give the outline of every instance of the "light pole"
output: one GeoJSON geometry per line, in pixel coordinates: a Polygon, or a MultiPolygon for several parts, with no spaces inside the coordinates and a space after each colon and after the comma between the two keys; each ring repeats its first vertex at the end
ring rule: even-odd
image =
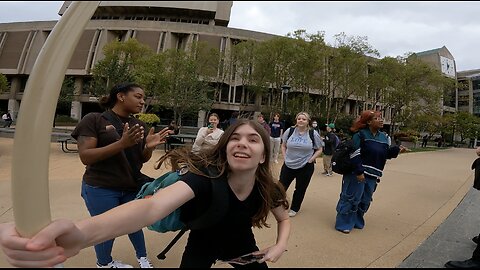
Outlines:
{"type": "Polygon", "coordinates": [[[287,108],[287,104],[288,94],[291,88],[291,86],[287,85],[282,85],[281,87],[283,95],[283,99],[282,112],[284,119],[285,119],[287,108]]]}
{"type": "Polygon", "coordinates": [[[286,120],[287,118],[286,114],[287,110],[287,105],[288,93],[290,90],[292,88],[288,85],[283,85],[281,86],[283,99],[282,110],[282,114],[284,126],[286,129],[286,124],[287,124],[286,120]]]}

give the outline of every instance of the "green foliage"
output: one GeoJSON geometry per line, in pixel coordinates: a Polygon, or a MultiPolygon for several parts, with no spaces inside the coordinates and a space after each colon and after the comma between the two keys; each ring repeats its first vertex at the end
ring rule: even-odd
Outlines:
{"type": "Polygon", "coordinates": [[[142,63],[145,58],[149,58],[154,52],[147,46],[140,43],[135,39],[131,38],[125,42],[121,42],[117,40],[112,41],[103,48],[105,58],[98,62],[92,70],[93,79],[91,92],[98,96],[104,95],[108,94],[110,90],[114,85],[125,82],[136,82],[137,77],[135,71],[138,65],[142,63]]]}
{"type": "Polygon", "coordinates": [[[1,73],[0,74],[0,93],[3,93],[7,91],[9,87],[8,81],[6,76],[1,73]]]}
{"type": "Polygon", "coordinates": [[[396,141],[398,139],[402,141],[414,142],[415,143],[417,142],[420,136],[419,132],[415,130],[404,130],[406,131],[402,131],[395,133],[394,133],[393,137],[396,141]]]}
{"type": "Polygon", "coordinates": [[[156,114],[152,114],[140,113],[135,116],[138,117],[138,119],[149,125],[152,125],[160,123],[160,119],[156,114]]]}
{"type": "Polygon", "coordinates": [[[74,119],[67,115],[57,115],[55,118],[55,122],[57,125],[60,124],[74,124],[78,123],[78,120],[74,119]]]}

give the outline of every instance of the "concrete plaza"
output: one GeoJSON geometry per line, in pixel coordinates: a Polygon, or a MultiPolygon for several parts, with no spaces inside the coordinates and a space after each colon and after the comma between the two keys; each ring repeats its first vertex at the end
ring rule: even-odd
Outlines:
{"type": "MultiPolygon", "coordinates": [[[[270,267],[419,267],[441,267],[446,260],[468,259],[474,247],[468,237],[478,234],[475,226],[479,215],[477,210],[475,218],[469,218],[468,224],[459,223],[463,212],[475,209],[475,192],[471,191],[473,180],[473,171],[469,168],[476,155],[472,149],[448,149],[438,151],[402,154],[396,159],[387,162],[384,175],[374,195],[374,200],[366,216],[366,227],[362,230],[355,229],[347,235],[334,230],[335,210],[341,187],[341,176],[326,177],[321,175],[322,170],[322,159],[317,160],[316,169],[301,209],[297,216],[291,219],[292,227],[288,250],[278,262],[269,264],[270,267]],[[449,215],[456,209],[461,201],[460,216],[455,216],[455,224],[446,226],[449,215]],[[451,253],[444,250],[451,243],[443,237],[448,233],[455,240],[451,244],[451,253]],[[443,238],[441,245],[432,244],[424,249],[424,245],[443,238]],[[438,265],[428,263],[437,261],[438,265]],[[467,231],[463,226],[469,226],[467,231]],[[421,259],[429,257],[427,261],[421,259]]],[[[52,218],[82,219],[89,216],[80,194],[81,179],[84,169],[77,154],[63,153],[58,142],[51,145],[49,177],[52,218]]],[[[0,222],[13,221],[12,204],[10,194],[13,138],[0,138],[0,222]]],[[[187,237],[185,236],[172,248],[165,261],[159,261],[155,257],[173,237],[175,233],[160,234],[145,229],[147,250],[155,267],[178,267],[187,237]]],[[[114,258],[138,267],[132,247],[126,235],[116,239],[113,251],[114,258]]],[[[78,255],[65,263],[64,267],[95,267],[95,257],[93,248],[86,248],[78,255]]],[[[260,248],[264,248],[274,243],[276,236],[276,224],[270,216],[271,228],[255,229],[256,238],[260,248]]],[[[165,152],[156,149],[151,160],[144,165],[143,172],[153,177],[161,175],[166,169],[157,170],[153,168],[155,161],[165,152]]],[[[273,170],[277,177],[282,164],[274,164],[273,170]]],[[[0,258],[0,267],[9,267],[2,254],[0,258]]],[[[293,186],[287,191],[290,199],[293,191],[293,186]]],[[[231,267],[228,265],[217,265],[214,267],[231,267]]],[[[27,170],[29,164],[22,164],[27,170]]]]}

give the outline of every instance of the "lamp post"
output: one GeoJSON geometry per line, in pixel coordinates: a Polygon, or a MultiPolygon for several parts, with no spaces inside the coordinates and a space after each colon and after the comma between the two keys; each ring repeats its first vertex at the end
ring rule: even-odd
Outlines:
{"type": "Polygon", "coordinates": [[[289,85],[282,85],[281,87],[283,95],[283,99],[282,112],[284,119],[285,119],[287,107],[287,104],[288,94],[291,88],[289,85]]]}
{"type": "Polygon", "coordinates": [[[286,114],[287,110],[287,106],[288,92],[290,91],[291,87],[288,85],[283,85],[281,86],[282,92],[283,101],[282,108],[282,114],[284,126],[284,127],[288,126],[285,124],[287,124],[286,119],[287,119],[286,114]]]}

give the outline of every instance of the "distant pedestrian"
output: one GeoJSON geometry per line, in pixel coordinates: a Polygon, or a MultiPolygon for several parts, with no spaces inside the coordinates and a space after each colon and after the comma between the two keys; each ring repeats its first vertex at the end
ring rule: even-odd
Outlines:
{"type": "Polygon", "coordinates": [[[441,136],[438,138],[437,147],[442,147],[443,145],[443,140],[444,142],[443,136],[441,136]]]}
{"type": "Polygon", "coordinates": [[[271,147],[271,157],[274,163],[278,163],[278,158],[280,150],[281,142],[281,138],[283,134],[285,128],[283,122],[280,121],[280,114],[275,112],[274,116],[274,120],[269,124],[271,131],[270,135],[271,147]]]}
{"type": "Polygon", "coordinates": [[[333,123],[329,123],[331,124],[326,125],[326,130],[327,132],[324,139],[325,146],[323,150],[323,158],[322,156],[323,162],[324,171],[322,174],[326,176],[333,176],[332,165],[332,157],[336,147],[339,143],[339,139],[333,131],[335,128],[335,124],[333,123]]]}
{"type": "Polygon", "coordinates": [[[215,113],[210,114],[207,127],[203,127],[198,130],[196,138],[194,143],[192,146],[192,152],[197,153],[207,148],[211,148],[217,144],[221,136],[223,135],[224,131],[217,127],[219,126],[220,120],[219,116],[215,113]]]}
{"type": "Polygon", "coordinates": [[[379,111],[366,110],[361,113],[360,117],[356,120],[350,130],[354,132],[353,139],[355,150],[350,157],[355,169],[351,174],[343,174],[341,194],[336,209],[337,213],[335,227],[337,230],[347,234],[354,228],[363,229],[365,225],[364,216],[368,209],[372,201],[373,195],[382,176],[384,167],[387,159],[396,158],[400,152],[404,152],[408,150],[402,146],[395,146],[389,147],[387,136],[379,130],[383,127],[383,119],[379,111]]]}
{"type": "Polygon", "coordinates": [[[421,147],[423,148],[427,146],[428,140],[428,134],[427,134],[425,135],[424,135],[422,139],[422,143],[421,147]]]}
{"type": "MultiPolygon", "coordinates": [[[[474,250],[471,258],[467,260],[463,261],[448,261],[445,265],[445,267],[450,268],[480,268],[480,235],[479,235],[472,238],[472,241],[477,244],[476,249],[474,250]]],[[[480,146],[476,150],[476,154],[478,158],[474,161],[471,167],[472,170],[475,170],[475,175],[474,179],[473,188],[480,190],[480,146]]]]}
{"type": "Polygon", "coordinates": [[[13,121],[12,117],[11,116],[10,111],[8,111],[8,112],[2,115],[2,118],[5,122],[4,126],[3,127],[3,128],[10,127],[13,121]]]}
{"type": "Polygon", "coordinates": [[[257,120],[260,125],[264,127],[264,128],[267,132],[269,135],[270,137],[271,133],[271,128],[267,122],[265,120],[263,114],[259,114],[257,117],[257,120]]]}
{"type": "MultiPolygon", "coordinates": [[[[166,140],[167,146],[168,144],[168,149],[172,150],[173,149],[176,147],[171,144],[183,144],[181,140],[177,138],[169,136],[168,136],[166,140]]],[[[175,120],[172,120],[168,126],[168,130],[171,130],[173,133],[169,135],[175,135],[179,134],[180,130],[180,126],[177,125],[175,120]]]]}

